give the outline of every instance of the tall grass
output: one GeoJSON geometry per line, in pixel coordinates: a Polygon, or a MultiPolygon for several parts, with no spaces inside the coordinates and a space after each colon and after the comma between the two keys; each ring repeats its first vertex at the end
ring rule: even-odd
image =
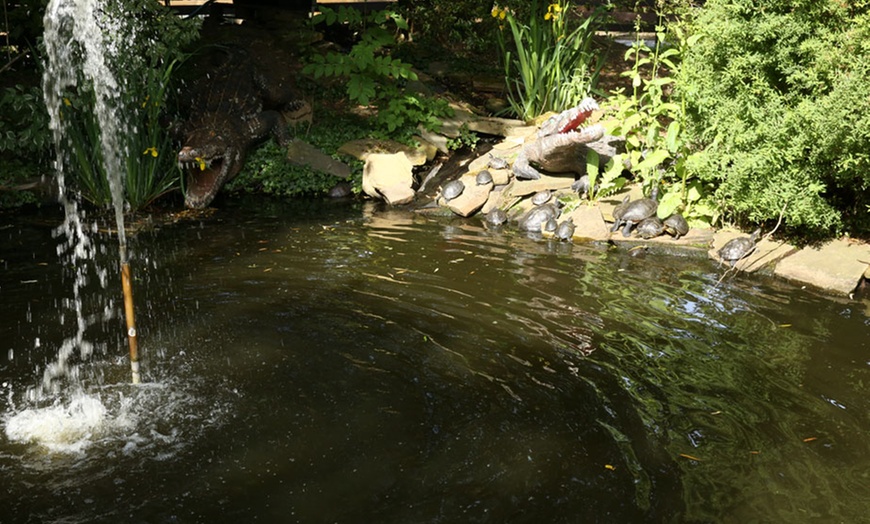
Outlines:
{"type": "Polygon", "coordinates": [[[498,42],[501,49],[509,102],[512,111],[520,118],[527,120],[549,111],[561,111],[577,105],[595,87],[603,61],[595,57],[591,49],[592,38],[601,18],[601,12],[597,10],[585,17],[574,19],[570,15],[572,8],[570,1],[562,0],[549,4],[545,11],[537,0],[532,0],[528,24],[520,22],[509,9],[496,7],[492,11],[493,16],[505,22],[509,31],[502,25],[498,35],[498,42]]]}

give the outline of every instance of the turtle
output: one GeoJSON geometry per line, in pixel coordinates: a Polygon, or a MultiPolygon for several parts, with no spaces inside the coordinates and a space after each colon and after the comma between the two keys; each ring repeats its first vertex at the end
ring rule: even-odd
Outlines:
{"type": "Polygon", "coordinates": [[[451,200],[457,197],[464,191],[465,187],[464,183],[460,180],[454,180],[449,182],[442,187],[441,195],[445,201],[451,200]]]}
{"type": "Polygon", "coordinates": [[[549,232],[554,232],[556,231],[558,227],[558,223],[555,217],[551,217],[544,223],[543,230],[549,232]]]}
{"type": "Polygon", "coordinates": [[[619,227],[624,225],[622,233],[623,237],[629,237],[633,227],[640,222],[656,214],[658,203],[656,199],[657,191],[654,189],[649,198],[643,198],[633,201],[627,202],[624,200],[625,207],[623,207],[617,219],[617,209],[614,210],[615,223],[610,232],[616,231],[619,227]]]}
{"type": "Polygon", "coordinates": [[[505,223],[508,218],[506,212],[499,208],[495,208],[486,213],[485,218],[486,222],[492,225],[501,225],[505,223]]]}
{"type": "Polygon", "coordinates": [[[687,234],[690,228],[685,218],[680,213],[674,213],[669,216],[663,221],[664,231],[673,236],[675,240],[680,238],[682,236],[687,234]]]}
{"type": "Polygon", "coordinates": [[[621,220],[623,214],[630,201],[630,196],[626,195],[620,204],[616,205],[613,209],[612,214],[614,221],[614,225],[611,231],[616,231],[618,228],[618,224],[621,220]]]}
{"type": "Polygon", "coordinates": [[[736,262],[752,253],[754,251],[758,237],[762,229],[758,228],[748,237],[740,237],[732,239],[718,250],[718,254],[721,259],[730,263],[731,267],[735,266],[736,262]]]}
{"type": "Polygon", "coordinates": [[[496,156],[489,153],[490,158],[488,162],[487,167],[494,169],[507,169],[511,166],[506,160],[500,157],[496,156]]]}
{"type": "Polygon", "coordinates": [[[573,237],[575,229],[575,226],[572,218],[568,218],[568,219],[559,224],[555,232],[555,236],[560,240],[571,240],[573,237]]]}
{"type": "Polygon", "coordinates": [[[551,199],[552,193],[548,190],[539,191],[532,196],[532,203],[537,206],[545,204],[551,199]]]}
{"type": "Polygon", "coordinates": [[[335,184],[328,192],[328,197],[337,199],[344,198],[348,197],[352,195],[352,188],[350,182],[342,181],[335,184]]]}
{"type": "Polygon", "coordinates": [[[549,219],[558,217],[559,211],[553,204],[545,204],[543,205],[534,207],[525,214],[519,220],[519,226],[521,230],[533,232],[540,232],[542,225],[546,223],[549,219]]]}
{"type": "Polygon", "coordinates": [[[485,185],[493,183],[493,179],[491,173],[487,170],[483,170],[476,175],[476,185],[485,185]]]}
{"type": "Polygon", "coordinates": [[[588,194],[590,186],[589,183],[589,175],[583,175],[578,179],[571,185],[571,189],[576,192],[582,197],[584,197],[588,194]]]}
{"type": "Polygon", "coordinates": [[[636,231],[638,236],[644,239],[650,239],[661,235],[665,230],[664,223],[656,216],[654,215],[641,221],[637,226],[636,231]]]}

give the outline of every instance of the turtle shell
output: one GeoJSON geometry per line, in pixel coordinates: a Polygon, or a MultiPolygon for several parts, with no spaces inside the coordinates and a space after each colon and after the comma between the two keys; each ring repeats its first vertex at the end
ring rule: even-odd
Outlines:
{"type": "Polygon", "coordinates": [[[558,239],[563,240],[571,240],[573,237],[575,229],[575,226],[572,219],[570,218],[561,223],[555,231],[555,235],[558,239]]]}
{"type": "Polygon", "coordinates": [[[750,237],[741,237],[735,238],[726,243],[718,252],[719,257],[723,260],[729,262],[732,267],[736,264],[736,262],[752,253],[755,248],[757,238],[761,230],[757,229],[750,237]]]}
{"type": "Polygon", "coordinates": [[[583,196],[587,194],[589,190],[589,175],[583,175],[571,185],[571,189],[576,192],[581,196],[583,196]]]}
{"type": "Polygon", "coordinates": [[[655,215],[658,207],[658,202],[650,198],[642,198],[628,203],[624,209],[623,209],[618,223],[624,223],[623,236],[628,237],[634,225],[650,217],[655,215]]]}
{"type": "Polygon", "coordinates": [[[558,227],[558,223],[555,217],[550,217],[544,224],[543,230],[549,232],[554,232],[556,231],[558,227]]]}
{"type": "Polygon", "coordinates": [[[545,204],[551,199],[552,193],[548,190],[543,190],[536,193],[532,196],[532,203],[537,206],[545,204]]]}
{"type": "Polygon", "coordinates": [[[534,207],[519,219],[519,228],[525,231],[540,232],[541,230],[541,226],[547,222],[550,218],[554,218],[558,216],[558,209],[551,204],[545,204],[545,205],[534,207]]]}
{"type": "Polygon", "coordinates": [[[487,167],[494,169],[508,169],[510,166],[508,162],[504,159],[500,157],[496,156],[490,154],[490,158],[487,167]]]}
{"type": "Polygon", "coordinates": [[[476,185],[486,185],[494,182],[491,173],[487,170],[483,170],[476,175],[476,185]]]}
{"type": "Polygon", "coordinates": [[[494,208],[485,215],[486,222],[492,225],[500,225],[506,223],[508,218],[506,212],[498,208],[494,208]]]}
{"type": "Polygon", "coordinates": [[[441,194],[445,201],[451,200],[457,197],[464,191],[465,187],[464,183],[460,180],[454,180],[449,182],[443,186],[441,194]]]}
{"type": "Polygon", "coordinates": [[[656,216],[652,216],[645,219],[639,223],[636,230],[639,237],[646,239],[650,239],[661,235],[665,230],[663,222],[656,216]]]}
{"type": "Polygon", "coordinates": [[[674,213],[666,218],[663,222],[664,231],[671,235],[676,239],[678,239],[682,236],[687,234],[690,228],[685,218],[680,213],[674,213]]]}

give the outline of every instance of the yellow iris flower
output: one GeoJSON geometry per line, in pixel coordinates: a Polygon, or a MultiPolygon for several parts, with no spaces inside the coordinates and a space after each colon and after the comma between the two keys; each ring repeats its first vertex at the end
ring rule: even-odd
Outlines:
{"type": "Polygon", "coordinates": [[[143,152],[143,155],[147,155],[149,154],[153,157],[157,157],[158,155],[158,151],[156,147],[148,147],[150,148],[146,148],[143,152]]]}

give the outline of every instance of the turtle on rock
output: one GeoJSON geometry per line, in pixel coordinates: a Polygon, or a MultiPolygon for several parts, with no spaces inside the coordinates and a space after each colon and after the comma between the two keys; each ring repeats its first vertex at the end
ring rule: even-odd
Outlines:
{"type": "Polygon", "coordinates": [[[539,206],[545,204],[550,200],[552,195],[551,191],[547,190],[539,191],[533,195],[531,200],[534,205],[539,206]]]}
{"type": "Polygon", "coordinates": [[[656,216],[654,215],[643,220],[637,225],[636,232],[639,237],[645,239],[651,239],[660,236],[665,230],[664,223],[656,216]]]}
{"type": "Polygon", "coordinates": [[[757,240],[761,232],[761,228],[757,228],[749,237],[740,237],[732,239],[718,250],[718,254],[721,259],[728,262],[733,268],[738,261],[752,253],[755,249],[757,240]]]}
{"type": "Polygon", "coordinates": [[[485,218],[486,223],[495,226],[499,226],[507,222],[508,218],[506,213],[503,209],[495,208],[486,213],[485,218]]]}
{"type": "Polygon", "coordinates": [[[689,232],[689,225],[685,218],[680,213],[674,213],[667,217],[663,222],[664,232],[665,232],[674,237],[674,241],[678,239],[689,232]]]}
{"type": "Polygon", "coordinates": [[[457,197],[464,191],[465,187],[464,183],[460,180],[454,180],[449,182],[442,187],[441,194],[442,198],[446,201],[449,201],[457,197]]]}
{"type": "Polygon", "coordinates": [[[658,209],[657,192],[654,188],[649,198],[643,198],[633,201],[623,201],[625,207],[620,210],[618,205],[614,212],[614,223],[611,232],[618,230],[620,226],[624,226],[622,232],[623,237],[629,237],[634,226],[646,219],[655,215],[658,209]]]}
{"type": "Polygon", "coordinates": [[[521,230],[529,232],[536,232],[540,233],[544,224],[551,218],[558,218],[560,211],[554,204],[545,204],[543,205],[534,207],[521,217],[518,223],[521,230]]]}
{"type": "Polygon", "coordinates": [[[571,186],[572,190],[578,193],[581,198],[585,198],[588,194],[590,186],[589,181],[589,176],[584,174],[578,179],[573,182],[571,186]]]}
{"type": "Polygon", "coordinates": [[[476,176],[475,180],[477,185],[485,185],[493,183],[493,179],[491,174],[488,170],[484,170],[479,172],[476,176]]]}
{"type": "Polygon", "coordinates": [[[572,240],[575,230],[575,226],[572,218],[568,218],[568,219],[559,224],[555,231],[555,237],[560,240],[567,241],[572,240]]]}

